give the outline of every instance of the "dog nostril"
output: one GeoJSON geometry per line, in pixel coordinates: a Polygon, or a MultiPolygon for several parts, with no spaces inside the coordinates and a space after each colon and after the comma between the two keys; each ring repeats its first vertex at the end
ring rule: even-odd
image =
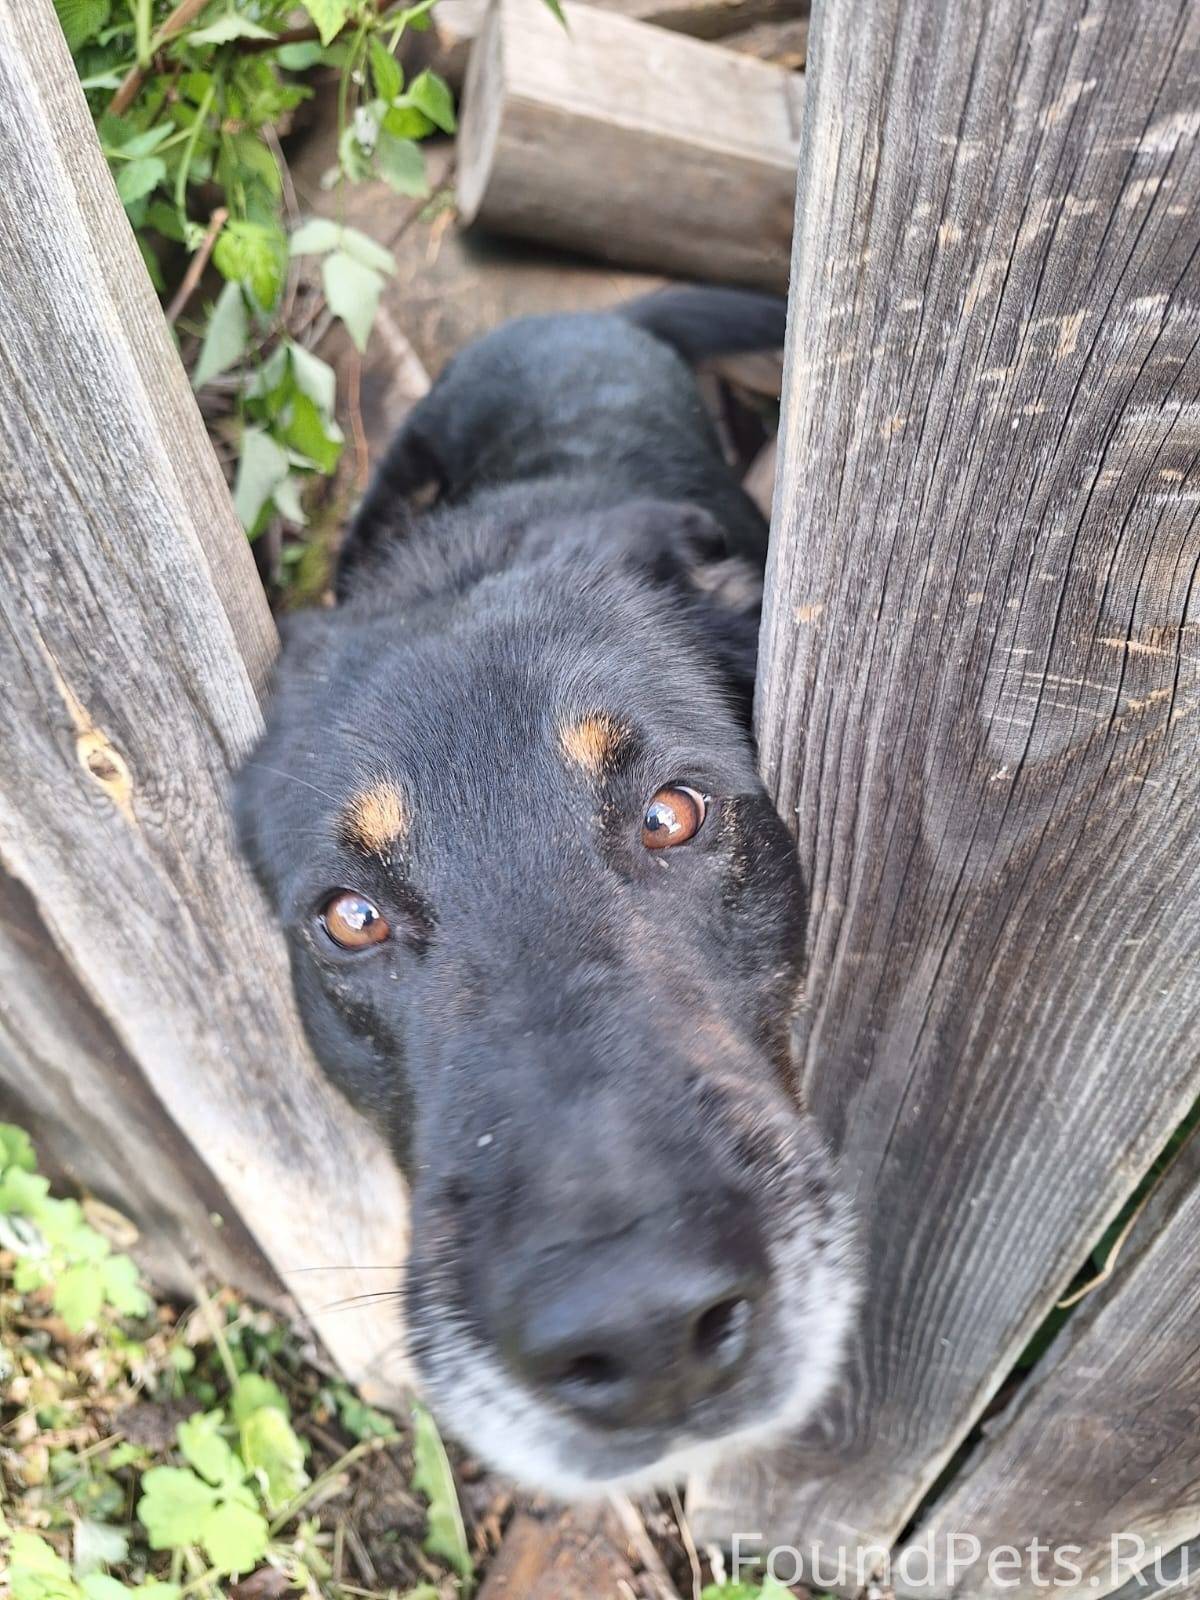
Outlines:
{"type": "Polygon", "coordinates": [[[741,1297],[731,1297],[713,1304],[700,1316],[693,1328],[693,1349],[703,1361],[729,1366],[739,1359],[746,1345],[752,1308],[748,1300],[741,1297]]]}
{"type": "Polygon", "coordinates": [[[618,1381],[621,1375],[620,1367],[614,1359],[601,1353],[587,1353],[574,1358],[562,1373],[562,1381],[587,1388],[599,1388],[609,1386],[618,1381]]]}

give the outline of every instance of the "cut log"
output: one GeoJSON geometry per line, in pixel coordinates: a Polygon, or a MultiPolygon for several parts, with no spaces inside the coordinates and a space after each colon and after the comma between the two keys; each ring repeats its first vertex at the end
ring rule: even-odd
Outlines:
{"type": "Polygon", "coordinates": [[[804,79],[779,67],[643,23],[580,5],[572,10],[570,33],[557,23],[541,0],[496,0],[484,23],[468,70],[459,153],[458,201],[463,220],[615,261],[693,277],[786,290],[804,79]]]}
{"type": "MultiPolygon", "coordinates": [[[[600,0],[596,8],[702,39],[724,41],[733,49],[747,49],[764,59],[777,59],[773,49],[762,48],[768,36],[765,32],[749,47],[740,42],[760,29],[785,31],[793,54],[799,29],[806,40],[809,8],[806,0],[600,0]]],[[[471,45],[480,31],[490,0],[440,0],[433,13],[433,31],[437,45],[436,67],[457,89],[461,84],[466,72],[471,45]]],[[[566,7],[569,22],[573,22],[576,6],[570,3],[566,7]]]]}

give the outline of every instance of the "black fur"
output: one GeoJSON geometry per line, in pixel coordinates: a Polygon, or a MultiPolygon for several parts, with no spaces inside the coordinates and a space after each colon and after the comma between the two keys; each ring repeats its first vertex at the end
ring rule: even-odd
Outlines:
{"type": "MultiPolygon", "coordinates": [[[[781,1285],[779,1260],[798,1249],[829,1270],[841,1240],[819,1140],[789,1093],[786,1035],[802,967],[804,891],[789,836],[757,779],[749,724],[766,524],[728,469],[684,358],[781,339],[781,303],[736,291],[689,290],[637,302],[622,313],[533,318],[510,324],[458,355],[394,440],[346,541],[335,610],[306,617],[287,639],[266,737],[238,783],[243,844],[288,930],[297,995],[314,1048],[332,1079],[383,1128],[412,1183],[414,1240],[407,1287],[413,1350],[425,1381],[468,1442],[534,1476],[563,1483],[624,1477],[668,1456],[679,1440],[723,1439],[782,1414],[798,1362],[797,1285],[781,1285]],[[632,1231],[639,1260],[674,1261],[681,1219],[696,1251],[726,1252],[732,1230],[774,1283],[755,1303],[749,1355],[730,1382],[670,1415],[602,1430],[551,1395],[536,1423],[509,1420],[512,1440],[493,1438],[504,1408],[478,1374],[511,1368],[506,1329],[562,1287],[557,1253],[568,1247],[581,1294],[600,1292],[609,1240],[632,1231]],[[348,842],[342,819],[355,794],[383,779],[402,790],[412,829],[392,853],[376,854],[348,842]],[[713,797],[707,822],[690,844],[652,854],[639,838],[648,798],[676,782],[713,797]],[[388,918],[394,937],[364,953],[345,954],[322,933],[318,911],[334,888],[366,894],[388,918]],[[588,773],[564,755],[563,730],[594,715],[622,731],[610,760],[588,773]],[[418,514],[413,497],[432,487],[434,508],[418,514]]],[[[626,1297],[642,1293],[627,1251],[619,1275],[626,1297]]],[[[508,1373],[523,1396],[531,1380],[525,1370],[508,1373]]]]}

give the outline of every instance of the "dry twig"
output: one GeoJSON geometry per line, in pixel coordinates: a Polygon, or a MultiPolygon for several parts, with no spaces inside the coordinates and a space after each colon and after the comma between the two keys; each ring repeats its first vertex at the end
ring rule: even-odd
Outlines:
{"type": "MultiPolygon", "coordinates": [[[[209,0],[180,0],[151,41],[150,60],[168,41],[192,23],[209,0]]],[[[145,76],[146,66],[136,62],[116,91],[108,108],[110,115],[119,116],[126,111],[136,96],[145,76]]]]}
{"type": "Polygon", "coordinates": [[[167,306],[165,314],[168,322],[173,325],[188,303],[200,280],[214,248],[218,236],[228,218],[228,208],[219,206],[212,214],[202,242],[189,263],[187,270],[176,292],[167,306]]]}

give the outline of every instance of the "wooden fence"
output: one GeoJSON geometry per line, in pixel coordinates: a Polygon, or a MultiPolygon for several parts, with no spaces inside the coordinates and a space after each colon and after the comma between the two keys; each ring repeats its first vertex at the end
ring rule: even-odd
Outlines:
{"type": "MultiPolygon", "coordinates": [[[[836,1145],[861,1218],[869,1291],[847,1386],[792,1451],[691,1487],[696,1536],[895,1554],[974,1534],[982,1557],[899,1590],[978,1597],[1039,1589],[1026,1561],[1014,1585],[987,1568],[989,1548],[1048,1540],[1080,1547],[1078,1587],[1100,1596],[1123,1589],[1111,1541],[1142,1537],[1146,1563],[1200,1538],[1200,1155],[1187,1146],[1132,1227],[1112,1272],[1019,1383],[1017,1359],[1200,1093],[1200,10],[1191,0],[818,0],[812,27],[791,292],[791,326],[759,701],[763,769],[796,833],[812,894],[810,989],[795,1043],[803,1089],[836,1145]]],[[[253,736],[272,634],[251,565],[73,81],[49,0],[0,0],[0,232],[7,311],[0,329],[0,720],[7,759],[0,770],[0,1068],[10,1097],[65,1168],[126,1205],[183,1255],[300,1305],[352,1376],[385,1374],[392,1313],[322,1314],[400,1252],[398,1185],[379,1149],[315,1075],[291,1011],[281,944],[231,852],[223,796],[227,770],[253,736]]]]}
{"type": "Polygon", "coordinates": [[[260,729],[259,701],[276,641],[261,588],[174,347],[112,184],[50,0],[0,0],[0,657],[0,1057],[6,1110],[32,1125],[45,1155],[130,1211],[160,1248],[163,1269],[185,1283],[194,1260],[276,1299],[289,1291],[349,1372],[385,1386],[398,1333],[391,1310],[332,1310],[333,1304],[380,1285],[365,1269],[402,1259],[404,1203],[388,1157],[317,1074],[293,1011],[283,941],[234,854],[226,804],[228,773],[260,729]]]}

